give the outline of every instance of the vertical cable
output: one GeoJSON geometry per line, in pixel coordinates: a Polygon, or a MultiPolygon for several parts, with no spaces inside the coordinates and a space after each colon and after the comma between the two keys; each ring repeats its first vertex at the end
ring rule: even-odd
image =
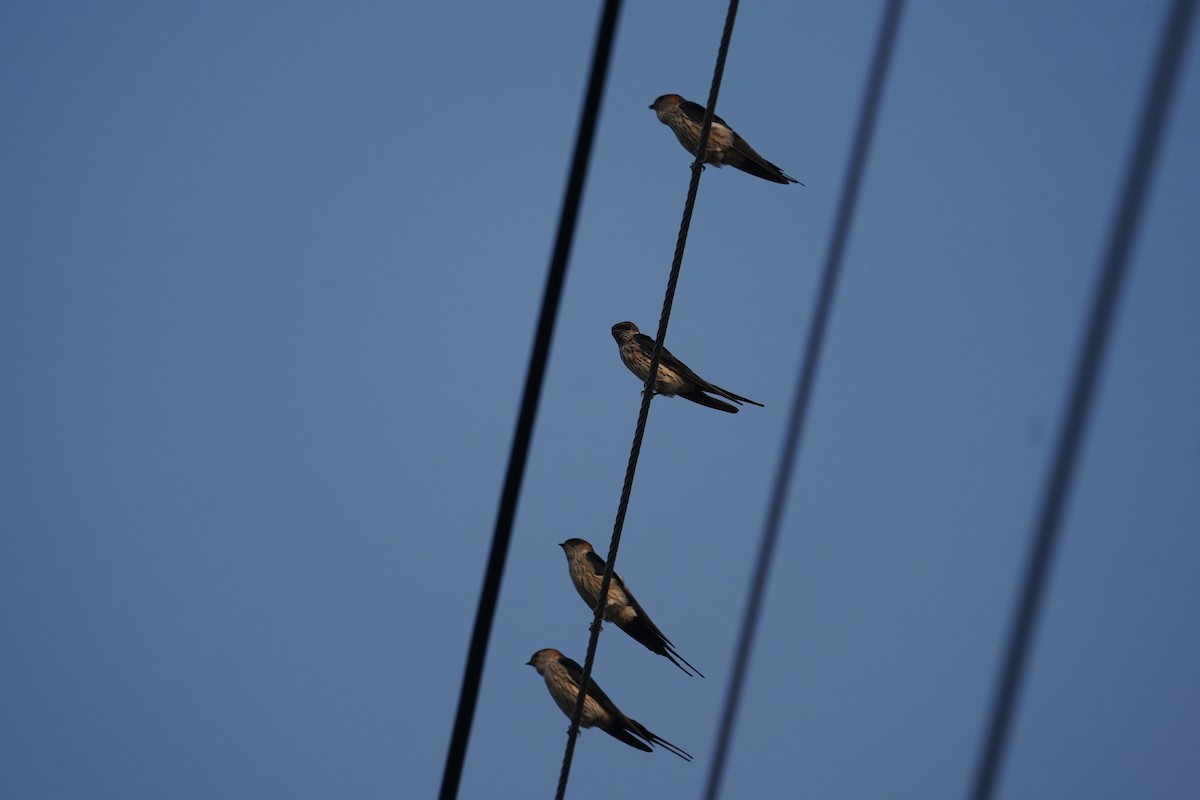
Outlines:
{"type": "Polygon", "coordinates": [[[1196,0],[1176,0],[1167,16],[1153,74],[1147,88],[1137,136],[1131,152],[1119,205],[1109,230],[1110,235],[1076,365],[1064,419],[1044,491],[1035,532],[1009,634],[1001,673],[998,679],[984,741],[979,755],[970,796],[976,800],[990,800],[994,795],[999,771],[1011,732],[1013,714],[1025,672],[1061,525],[1061,521],[1103,363],[1115,313],[1154,169],[1180,66],[1186,50],[1196,0]]]}
{"type": "Polygon", "coordinates": [[[717,734],[717,740],[704,794],[705,800],[714,800],[718,797],[732,739],[771,567],[815,381],[836,290],[846,244],[853,219],[904,4],[902,0],[889,0],[883,13],[860,109],[858,122],[813,313],[811,317],[806,346],[801,360],[800,373],[776,474],[769,506],[734,657],[734,663],[717,734]]]}
{"type": "Polygon", "coordinates": [[[565,193],[553,252],[548,270],[538,325],[529,361],[523,395],[482,587],[439,797],[443,800],[453,800],[457,795],[475,710],[502,577],[512,536],[512,530],[556,320],[583,193],[622,0],[606,0],[597,32],[586,98],[581,112],[570,176],[565,193]]]}

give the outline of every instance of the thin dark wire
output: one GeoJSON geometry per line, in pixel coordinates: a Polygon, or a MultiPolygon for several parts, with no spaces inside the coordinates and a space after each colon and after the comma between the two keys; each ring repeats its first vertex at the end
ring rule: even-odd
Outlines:
{"type": "Polygon", "coordinates": [[[1009,634],[1002,671],[994,695],[985,741],[981,749],[970,796],[976,800],[990,800],[994,794],[1000,767],[1011,732],[1012,717],[1025,672],[1060,529],[1062,515],[1072,483],[1077,458],[1090,415],[1093,396],[1102,369],[1113,320],[1156,162],[1181,62],[1186,51],[1195,0],[1176,0],[1165,22],[1155,70],[1147,89],[1136,141],[1132,149],[1119,206],[1115,214],[1072,383],[1064,421],[1045,488],[1037,524],[1009,634]]]}
{"type": "Polygon", "coordinates": [[[889,0],[882,16],[872,62],[863,95],[857,127],[816,301],[801,362],[798,383],[779,461],[754,573],[750,585],[734,660],[704,795],[707,800],[715,800],[719,793],[737,718],[743,689],[788,495],[834,299],[846,244],[853,219],[904,4],[902,0],[889,0]]]}
{"type": "Polygon", "coordinates": [[[514,520],[564,282],[584,188],[622,0],[606,0],[597,32],[586,98],[581,112],[570,176],[566,187],[554,249],[548,270],[539,320],[527,371],[527,376],[482,588],[439,797],[443,800],[453,800],[457,795],[475,710],[502,577],[507,559],[514,520]]]}
{"type": "Polygon", "coordinates": [[[630,498],[651,401],[654,395],[655,381],[666,335],[701,175],[704,168],[704,158],[737,12],[739,0],[730,0],[723,32],[720,43],[704,119],[702,124],[690,181],[647,378],[645,384],[626,473],[599,591],[575,707],[572,716],[555,800],[563,800],[567,786],[585,698],[594,662],[608,591],[614,571],[625,518],[630,498]]]}

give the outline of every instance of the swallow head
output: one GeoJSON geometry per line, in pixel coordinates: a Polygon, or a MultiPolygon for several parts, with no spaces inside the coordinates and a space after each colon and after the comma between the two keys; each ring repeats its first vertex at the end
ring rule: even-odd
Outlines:
{"type": "Polygon", "coordinates": [[[614,338],[619,344],[630,340],[636,334],[640,332],[637,326],[633,322],[625,321],[613,325],[611,331],[614,338]]]}
{"type": "Polygon", "coordinates": [[[561,657],[561,653],[555,649],[551,648],[546,648],[535,652],[526,664],[535,668],[539,674],[542,674],[547,665],[556,661],[561,657]]]}
{"type": "Polygon", "coordinates": [[[564,551],[568,559],[591,552],[593,552],[593,547],[588,541],[578,538],[571,538],[559,544],[564,551]]]}
{"type": "Polygon", "coordinates": [[[657,98],[649,107],[657,112],[661,112],[673,107],[677,106],[684,101],[682,97],[676,94],[665,94],[657,98]]]}
{"type": "Polygon", "coordinates": [[[566,550],[570,550],[582,548],[589,550],[592,550],[592,545],[588,542],[580,538],[570,538],[558,545],[566,550]]]}

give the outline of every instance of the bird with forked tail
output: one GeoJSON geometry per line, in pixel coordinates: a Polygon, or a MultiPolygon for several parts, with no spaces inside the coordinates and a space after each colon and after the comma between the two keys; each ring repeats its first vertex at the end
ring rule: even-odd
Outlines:
{"type": "MultiPolygon", "coordinates": [[[[649,617],[618,574],[614,572],[608,590],[604,616],[628,635],[651,651],[666,658],[687,675],[705,676],[675,650],[673,645],[649,617]]],[[[570,578],[578,593],[591,609],[595,609],[606,564],[588,541],[578,538],[570,538],[560,544],[567,558],[570,578]]]]}
{"type": "MultiPolygon", "coordinates": [[[[763,404],[735,394],[708,382],[698,376],[664,347],[662,351],[655,382],[655,393],[669,396],[678,396],[707,407],[737,414],[738,408],[708,395],[715,394],[739,405],[745,402],[763,408],[763,404]]],[[[655,341],[641,332],[633,322],[625,321],[613,325],[611,332],[619,347],[620,357],[629,370],[644,382],[649,374],[652,353],[655,341]]]]}
{"type": "MultiPolygon", "coordinates": [[[[580,721],[581,728],[597,727],[625,744],[645,752],[652,752],[652,745],[658,745],[687,761],[692,761],[692,755],[648,730],[643,725],[624,714],[603,691],[594,680],[589,680],[580,721]]],[[[550,694],[564,714],[571,718],[577,701],[583,671],[579,664],[552,647],[536,651],[527,664],[533,666],[544,679],[550,694]]]]}
{"type": "MultiPolygon", "coordinates": [[[[721,117],[713,115],[704,161],[718,167],[728,165],[765,180],[781,184],[797,183],[804,185],[764,158],[733,130],[721,117]]],[[[694,156],[699,142],[700,132],[706,111],[705,107],[674,94],[666,94],[657,98],[649,108],[654,110],[658,119],[672,130],[685,149],[694,156]]]]}

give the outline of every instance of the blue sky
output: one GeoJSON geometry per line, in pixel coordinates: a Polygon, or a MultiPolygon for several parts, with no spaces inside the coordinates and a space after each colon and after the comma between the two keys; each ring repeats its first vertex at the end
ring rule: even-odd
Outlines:
{"type": "MultiPolygon", "coordinates": [[[[44,3],[0,8],[0,254],[0,457],[1,794],[21,798],[430,797],[438,786],[598,18],[597,4],[44,3]]],[[[1165,3],[1021,2],[1000,4],[912,3],[905,13],[727,775],[725,796],[960,798],[966,790],[1018,579],[1165,3]]],[[[693,680],[616,632],[602,635],[595,676],[625,711],[697,757],[694,765],[585,732],[577,751],[569,797],[695,797],[704,781],[742,605],[879,13],[878,3],[746,3],[738,17],[718,111],[764,154],[808,186],[778,187],[730,169],[705,171],[669,336],[670,349],[710,380],[766,404],[732,416],[670,398],[654,401],[618,568],[681,653],[709,677],[693,680]]],[[[1200,59],[1189,55],[1124,295],[1001,785],[1001,797],[1185,798],[1200,781],[1200,648],[1193,633],[1200,594],[1200,383],[1198,377],[1200,59]]],[[[689,174],[689,157],[646,107],[660,93],[705,99],[726,8],[710,1],[625,8],[460,796],[551,796],[568,725],[525,660],[544,646],[583,660],[589,613],[570,587],[558,542],[577,535],[606,550],[638,406],[639,385],[620,363],[608,327],[624,319],[655,328],[689,174]]]]}

